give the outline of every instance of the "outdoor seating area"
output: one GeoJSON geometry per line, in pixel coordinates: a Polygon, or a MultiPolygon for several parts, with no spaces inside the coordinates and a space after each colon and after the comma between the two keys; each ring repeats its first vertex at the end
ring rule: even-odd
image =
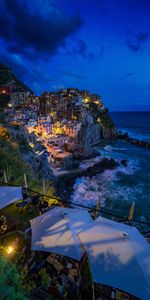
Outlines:
{"type": "MultiPolygon", "coordinates": [[[[7,240],[10,246],[5,247],[7,255],[9,259],[15,261],[18,269],[21,274],[22,282],[22,286],[30,286],[31,288],[28,294],[29,299],[43,299],[43,294],[46,297],[51,296],[51,299],[71,299],[71,288],[76,287],[76,291],[73,290],[74,295],[74,299],[78,299],[80,288],[81,282],[81,278],[80,269],[82,272],[83,261],[83,257],[80,262],[64,256],[46,252],[34,251],[31,250],[31,230],[23,237],[19,232],[15,234],[10,236],[7,240]]],[[[0,241],[6,245],[6,241],[4,238],[0,241]]]]}
{"type": "Polygon", "coordinates": [[[77,286],[73,299],[78,299],[81,281],[81,277],[80,273],[79,264],[75,261],[65,257],[57,255],[51,253],[50,255],[45,254],[44,256],[44,260],[42,260],[37,264],[33,267],[33,265],[30,269],[30,273],[32,278],[36,278],[36,282],[41,280],[41,272],[38,268],[42,266],[49,277],[49,281],[47,285],[45,287],[45,292],[47,292],[47,294],[53,296],[55,300],[56,299],[71,299],[69,295],[71,287],[71,286],[76,284],[77,286]]]}
{"type": "Polygon", "coordinates": [[[16,204],[16,208],[18,208],[22,213],[25,210],[29,211],[27,212],[31,212],[35,209],[39,211],[39,214],[41,214],[47,211],[53,207],[55,207],[55,205],[49,205],[48,201],[43,198],[44,197],[39,197],[39,196],[33,193],[32,193],[29,195],[24,187],[22,190],[22,200],[18,201],[16,204]]]}
{"type": "Polygon", "coordinates": [[[19,220],[14,218],[7,214],[4,208],[0,210],[0,235],[1,243],[8,258],[15,262],[21,277],[21,285],[29,299],[46,299],[75,300],[105,300],[109,299],[124,300],[136,300],[142,299],[147,300],[150,295],[150,267],[150,253],[149,244],[135,227],[119,223],[105,218],[99,217],[93,221],[93,216],[87,210],[78,208],[69,208],[56,205],[50,206],[46,200],[35,195],[30,195],[24,191],[22,198],[14,204],[8,205],[10,209],[12,205],[16,210],[17,214],[21,216],[19,220]],[[25,230],[20,230],[24,217],[29,220],[23,228],[25,230]],[[34,208],[34,212],[30,213],[30,208],[34,208]],[[25,206],[21,206],[24,202],[25,206]]]}
{"type": "Polygon", "coordinates": [[[19,224],[19,221],[9,216],[10,215],[2,214],[0,212],[0,236],[8,232],[15,230],[19,224]]]}

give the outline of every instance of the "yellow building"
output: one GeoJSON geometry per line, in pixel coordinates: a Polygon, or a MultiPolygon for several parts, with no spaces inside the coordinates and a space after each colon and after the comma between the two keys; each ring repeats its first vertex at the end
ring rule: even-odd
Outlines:
{"type": "Polygon", "coordinates": [[[52,133],[55,134],[63,134],[64,132],[63,126],[61,122],[58,121],[56,122],[52,125],[52,133]]]}

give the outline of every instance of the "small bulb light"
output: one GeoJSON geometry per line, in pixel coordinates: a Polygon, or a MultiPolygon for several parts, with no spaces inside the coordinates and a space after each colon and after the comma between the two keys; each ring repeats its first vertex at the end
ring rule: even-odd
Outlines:
{"type": "Polygon", "coordinates": [[[6,250],[8,254],[11,254],[13,252],[14,248],[12,246],[8,246],[6,250]]]}

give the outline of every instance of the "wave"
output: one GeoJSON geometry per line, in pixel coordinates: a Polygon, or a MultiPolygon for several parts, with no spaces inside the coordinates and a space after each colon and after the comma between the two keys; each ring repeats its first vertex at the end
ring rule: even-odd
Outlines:
{"type": "Polygon", "coordinates": [[[105,170],[104,173],[95,176],[91,178],[84,176],[80,178],[77,178],[73,187],[73,192],[71,198],[72,202],[90,207],[95,207],[99,199],[103,208],[105,206],[105,202],[108,201],[113,202],[113,200],[121,199],[127,201],[135,201],[135,195],[141,191],[141,186],[131,187],[124,185],[120,185],[121,180],[124,175],[134,175],[137,170],[138,170],[139,166],[137,160],[130,160],[127,167],[120,165],[117,169],[113,170],[105,170]]]}
{"type": "Polygon", "coordinates": [[[107,145],[103,148],[106,150],[112,152],[113,148],[111,145],[107,145]]]}

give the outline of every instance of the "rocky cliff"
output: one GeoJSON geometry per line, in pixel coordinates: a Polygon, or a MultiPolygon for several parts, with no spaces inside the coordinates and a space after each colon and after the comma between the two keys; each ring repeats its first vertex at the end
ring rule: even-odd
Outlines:
{"type": "Polygon", "coordinates": [[[98,145],[102,140],[106,140],[113,139],[117,137],[117,131],[115,127],[111,118],[108,113],[108,110],[105,110],[99,114],[98,120],[97,122],[90,111],[90,113],[93,118],[89,118],[89,115],[85,118],[82,125],[77,137],[78,143],[80,143],[86,146],[86,145],[95,146],[93,145],[98,145]]]}
{"type": "Polygon", "coordinates": [[[101,127],[99,125],[92,123],[94,124],[82,125],[80,130],[78,134],[78,139],[81,144],[86,145],[91,145],[93,146],[100,143],[101,137],[101,127]]]}
{"type": "Polygon", "coordinates": [[[117,137],[117,129],[115,127],[111,128],[108,127],[104,128],[106,127],[101,127],[101,139],[109,140],[110,139],[116,139],[117,137]]]}

